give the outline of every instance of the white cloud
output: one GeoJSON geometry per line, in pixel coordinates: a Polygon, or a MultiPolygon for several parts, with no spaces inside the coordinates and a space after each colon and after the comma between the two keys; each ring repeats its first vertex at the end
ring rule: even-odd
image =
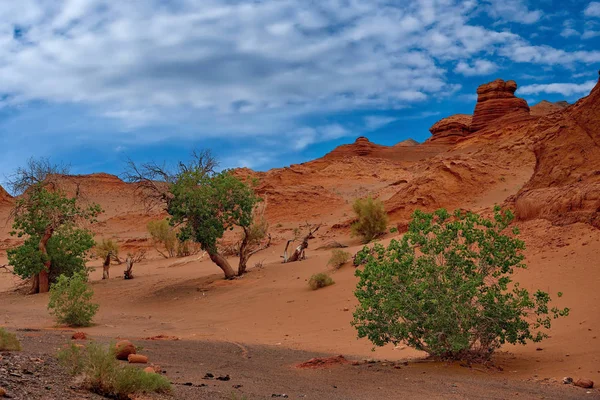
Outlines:
{"type": "Polygon", "coordinates": [[[458,73],[462,74],[466,76],[472,76],[487,75],[497,71],[498,69],[496,64],[487,60],[475,60],[473,65],[469,65],[469,64],[463,61],[459,62],[454,70],[457,74],[458,73]]]}
{"type": "Polygon", "coordinates": [[[388,124],[397,120],[397,118],[385,116],[366,116],[364,119],[365,126],[366,130],[375,130],[380,128],[388,124]]]}
{"type": "Polygon", "coordinates": [[[520,95],[527,95],[544,93],[553,94],[560,94],[566,96],[580,95],[589,93],[596,84],[596,81],[591,80],[580,84],[572,83],[561,83],[539,84],[526,85],[519,88],[517,93],[520,95]]]}
{"type": "Polygon", "coordinates": [[[506,21],[517,22],[525,24],[531,24],[537,22],[542,16],[542,12],[539,10],[529,10],[527,1],[519,0],[489,0],[483,3],[487,5],[487,10],[490,15],[495,18],[500,18],[506,21]]]}
{"type": "Polygon", "coordinates": [[[584,15],[588,17],[600,17],[600,2],[590,2],[589,4],[584,11],[584,15]]]}

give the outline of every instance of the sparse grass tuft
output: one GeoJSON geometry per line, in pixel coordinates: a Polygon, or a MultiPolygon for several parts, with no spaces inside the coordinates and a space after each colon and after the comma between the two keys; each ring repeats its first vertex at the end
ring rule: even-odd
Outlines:
{"type": "Polygon", "coordinates": [[[324,273],[320,273],[312,275],[308,282],[309,287],[313,290],[315,290],[329,286],[334,284],[335,283],[331,277],[328,274],[324,273]]]}
{"type": "Polygon", "coordinates": [[[15,334],[7,331],[3,328],[0,328],[0,351],[21,351],[21,345],[15,334]]]}
{"type": "Polygon", "coordinates": [[[72,345],[60,351],[58,355],[59,360],[72,375],[83,375],[85,386],[91,391],[107,397],[119,399],[130,399],[132,394],[165,393],[171,390],[170,382],[164,377],[158,374],[146,372],[140,368],[128,365],[123,365],[116,359],[112,345],[107,348],[91,342],[85,349],[72,345]]]}
{"type": "Polygon", "coordinates": [[[336,269],[340,268],[350,260],[351,256],[351,254],[345,251],[338,249],[334,249],[332,252],[331,258],[329,259],[328,264],[329,265],[336,269]]]}

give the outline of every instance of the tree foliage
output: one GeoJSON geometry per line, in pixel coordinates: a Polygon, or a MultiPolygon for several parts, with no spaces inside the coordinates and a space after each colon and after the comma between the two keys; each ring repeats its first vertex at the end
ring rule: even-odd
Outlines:
{"type": "Polygon", "coordinates": [[[104,260],[108,258],[113,259],[117,259],[118,261],[119,255],[119,247],[116,241],[112,239],[103,239],[99,242],[95,242],[95,255],[96,257],[104,260]]]}
{"type": "Polygon", "coordinates": [[[58,323],[75,327],[82,326],[89,326],[99,307],[98,305],[91,302],[93,295],[93,291],[87,284],[87,275],[82,272],[76,272],[70,277],[63,275],[59,276],[56,282],[51,287],[48,308],[53,316],[54,315],[58,323]]]}
{"type": "Polygon", "coordinates": [[[70,276],[76,271],[82,271],[85,267],[85,259],[88,252],[94,245],[93,236],[89,231],[78,227],[82,221],[93,222],[101,210],[99,206],[94,204],[83,207],[79,205],[76,198],[69,198],[59,189],[52,190],[40,184],[30,188],[23,196],[17,199],[14,211],[14,218],[12,235],[26,238],[22,246],[7,250],[9,263],[14,266],[14,271],[24,279],[31,277],[46,271],[49,277],[49,282],[53,282],[60,275],[70,276]]]}
{"type": "Polygon", "coordinates": [[[357,220],[351,227],[353,235],[360,236],[363,238],[364,242],[368,243],[386,231],[387,227],[388,217],[383,204],[380,200],[375,200],[370,197],[363,199],[356,199],[353,205],[353,210],[356,216],[357,220]]]}
{"type": "Polygon", "coordinates": [[[210,257],[224,272],[226,278],[234,277],[235,273],[225,258],[218,252],[217,243],[227,230],[231,230],[235,227],[248,228],[252,224],[255,205],[260,200],[250,185],[237,178],[229,171],[215,172],[216,162],[209,151],[194,152],[191,162],[185,163],[181,162],[172,171],[155,163],[149,163],[138,166],[131,162],[125,175],[126,179],[139,185],[139,189],[147,204],[162,203],[170,217],[170,224],[179,228],[178,237],[180,241],[192,240],[200,244],[210,257]]]}
{"type": "Polygon", "coordinates": [[[493,221],[475,214],[456,212],[452,215],[442,209],[432,214],[416,211],[408,231],[400,241],[392,240],[388,247],[377,244],[371,249],[365,247],[356,258],[367,261],[363,271],[357,270],[356,274],[360,279],[355,294],[360,303],[354,314],[353,325],[357,328],[359,337],[367,337],[374,345],[381,346],[387,343],[405,342],[410,346],[436,356],[450,359],[489,358],[493,351],[505,343],[525,344],[527,340],[539,341],[547,337],[546,329],[550,328],[552,319],[567,315],[569,309],[549,308],[550,298],[549,294],[539,290],[531,294],[510,277],[516,268],[524,268],[523,259],[524,242],[517,238],[518,229],[514,228],[509,235],[506,231],[513,218],[513,213],[496,208],[493,221]]]}
{"type": "Polygon", "coordinates": [[[151,237],[157,251],[165,258],[171,258],[177,256],[178,242],[177,234],[167,219],[151,221],[147,223],[147,229],[151,237]],[[164,247],[165,252],[160,250],[159,246],[164,247]]]}

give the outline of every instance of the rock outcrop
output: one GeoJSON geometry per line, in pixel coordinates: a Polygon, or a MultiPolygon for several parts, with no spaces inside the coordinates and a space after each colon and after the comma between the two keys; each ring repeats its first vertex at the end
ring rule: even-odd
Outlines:
{"type": "Polygon", "coordinates": [[[532,116],[543,116],[559,111],[563,110],[570,105],[567,101],[550,102],[543,99],[541,102],[531,107],[530,108],[530,112],[532,116]]]}
{"type": "Polygon", "coordinates": [[[510,114],[516,118],[530,116],[530,110],[526,100],[516,97],[514,94],[517,88],[516,82],[511,80],[505,81],[500,78],[495,81],[479,86],[477,90],[478,97],[477,102],[470,127],[470,132],[476,132],[490,125],[492,121],[510,114]]]}
{"type": "Polygon", "coordinates": [[[12,195],[11,197],[1,185],[0,188],[0,203],[8,203],[12,201],[12,195]]]}
{"type": "Polygon", "coordinates": [[[454,143],[470,134],[470,127],[472,119],[472,115],[462,114],[456,114],[441,120],[434,124],[430,129],[432,137],[428,139],[428,142],[433,143],[454,143]]]}

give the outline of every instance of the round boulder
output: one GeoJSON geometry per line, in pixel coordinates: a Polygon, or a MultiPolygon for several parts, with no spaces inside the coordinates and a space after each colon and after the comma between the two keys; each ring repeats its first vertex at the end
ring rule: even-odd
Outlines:
{"type": "Polygon", "coordinates": [[[135,356],[136,352],[136,348],[131,342],[127,340],[125,340],[118,342],[115,346],[115,354],[117,359],[122,360],[128,360],[128,356],[134,354],[135,356]]]}

